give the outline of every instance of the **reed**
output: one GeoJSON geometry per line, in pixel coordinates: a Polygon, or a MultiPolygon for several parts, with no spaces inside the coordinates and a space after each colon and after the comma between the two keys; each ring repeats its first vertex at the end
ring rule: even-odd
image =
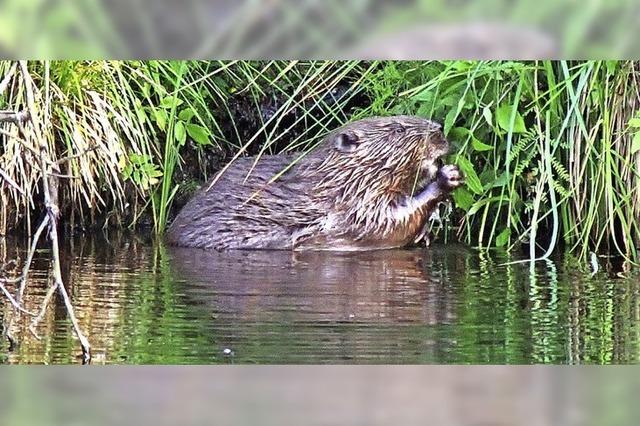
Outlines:
{"type": "Polygon", "coordinates": [[[467,186],[453,194],[457,206],[464,211],[464,215],[453,215],[461,240],[479,247],[512,247],[527,242],[531,257],[546,257],[562,242],[584,257],[591,251],[617,254],[636,259],[640,235],[638,228],[639,166],[640,157],[638,64],[633,62],[601,61],[573,62],[455,62],[407,65],[403,76],[417,76],[412,80],[400,79],[400,102],[394,99],[383,109],[395,112],[416,113],[443,120],[447,134],[457,147],[452,158],[467,175],[467,186]]]}

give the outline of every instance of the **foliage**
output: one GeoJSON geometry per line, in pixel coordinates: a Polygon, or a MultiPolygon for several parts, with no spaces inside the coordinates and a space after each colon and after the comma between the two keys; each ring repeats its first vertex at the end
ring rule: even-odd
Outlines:
{"type": "MultiPolygon", "coordinates": [[[[531,241],[532,258],[538,250],[552,251],[559,239],[585,256],[590,249],[618,253],[635,258],[640,235],[638,227],[640,192],[637,117],[640,98],[637,81],[639,74],[637,63],[596,61],[580,62],[453,62],[389,64],[375,77],[385,82],[387,73],[400,73],[393,91],[401,95],[390,99],[382,108],[373,102],[370,112],[408,113],[421,115],[442,121],[448,137],[457,145],[451,158],[466,173],[467,185],[453,194],[457,207],[465,211],[458,232],[465,242],[479,246],[513,246],[517,243],[531,241]]],[[[378,93],[379,82],[371,82],[371,92],[378,93]]]]}

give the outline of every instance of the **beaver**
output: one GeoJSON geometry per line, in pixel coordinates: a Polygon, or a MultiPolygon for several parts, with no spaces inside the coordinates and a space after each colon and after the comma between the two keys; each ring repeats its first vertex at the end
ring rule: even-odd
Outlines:
{"type": "Polygon", "coordinates": [[[239,158],[206,185],[187,203],[168,229],[167,240],[170,245],[208,249],[275,249],[352,251],[404,247],[422,235],[424,225],[430,215],[448,194],[463,183],[463,176],[455,165],[437,166],[437,159],[448,152],[449,145],[442,132],[441,124],[415,116],[368,117],[351,123],[329,133],[311,152],[239,158]]]}

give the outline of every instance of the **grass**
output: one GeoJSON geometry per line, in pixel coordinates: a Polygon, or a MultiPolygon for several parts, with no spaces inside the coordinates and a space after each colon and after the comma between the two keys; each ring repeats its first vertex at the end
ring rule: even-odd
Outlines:
{"type": "Polygon", "coordinates": [[[540,250],[547,255],[562,241],[585,257],[590,250],[611,253],[618,253],[635,259],[640,234],[638,230],[638,144],[637,127],[638,105],[638,65],[631,62],[592,62],[557,62],[514,63],[510,62],[453,62],[439,65],[438,76],[423,84],[405,83],[408,88],[401,94],[412,101],[390,109],[395,112],[423,113],[429,117],[444,117],[445,130],[451,139],[460,143],[453,159],[467,175],[467,186],[454,194],[456,205],[465,211],[459,233],[464,242],[482,247],[505,246],[510,248],[529,239],[531,255],[540,250]],[[540,244],[535,237],[545,233],[540,244]]]}
{"type": "MultiPolygon", "coordinates": [[[[218,61],[81,62],[29,62],[28,69],[38,88],[36,126],[48,140],[51,159],[76,155],[59,173],[74,177],[61,179],[61,205],[67,222],[82,224],[123,224],[134,227],[150,218],[153,229],[161,235],[169,219],[177,194],[192,181],[203,181],[229,160],[245,154],[258,155],[310,149],[324,133],[345,122],[369,115],[414,114],[441,121],[454,148],[448,161],[457,163],[467,177],[467,185],[454,194],[456,209],[449,214],[443,238],[457,238],[473,246],[513,249],[524,244],[531,256],[544,257],[563,244],[584,258],[592,251],[625,256],[636,261],[640,237],[640,91],[638,63],[627,61],[542,61],[530,62],[488,61],[372,62],[350,61],[218,61]]],[[[24,195],[8,185],[1,188],[0,230],[29,226],[29,217],[39,209],[38,175],[28,147],[35,148],[36,134],[18,135],[14,125],[2,124],[0,166],[24,191],[24,195]]],[[[25,104],[22,77],[10,61],[0,62],[0,109],[20,110],[25,104]]]]}

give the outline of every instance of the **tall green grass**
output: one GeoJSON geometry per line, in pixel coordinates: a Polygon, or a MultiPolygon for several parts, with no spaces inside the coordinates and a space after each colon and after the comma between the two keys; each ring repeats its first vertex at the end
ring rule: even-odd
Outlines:
{"type": "MultiPolygon", "coordinates": [[[[224,162],[248,153],[260,155],[310,149],[323,134],[342,123],[369,115],[414,114],[441,121],[454,148],[448,160],[459,165],[466,176],[466,186],[453,194],[456,208],[448,217],[446,238],[457,238],[473,246],[513,248],[522,244],[533,257],[545,257],[563,243],[583,257],[591,251],[620,254],[637,260],[640,211],[640,92],[638,63],[602,61],[540,61],[530,62],[488,61],[372,62],[350,61],[231,61],[67,62],[29,62],[29,70],[38,87],[38,121],[54,158],[78,155],[63,165],[60,174],[74,176],[60,180],[67,219],[81,223],[122,223],[133,226],[148,216],[156,233],[163,233],[185,170],[198,170],[196,179],[205,180],[212,156],[224,162]],[[246,116],[256,119],[249,127],[246,116]]],[[[36,134],[18,135],[14,125],[4,124],[1,129],[0,167],[23,188],[25,195],[4,184],[0,214],[6,229],[27,224],[31,213],[39,207],[38,172],[34,167],[28,147],[35,147],[36,134]]],[[[0,62],[0,109],[20,110],[25,104],[21,78],[11,61],[0,62]]]]}

